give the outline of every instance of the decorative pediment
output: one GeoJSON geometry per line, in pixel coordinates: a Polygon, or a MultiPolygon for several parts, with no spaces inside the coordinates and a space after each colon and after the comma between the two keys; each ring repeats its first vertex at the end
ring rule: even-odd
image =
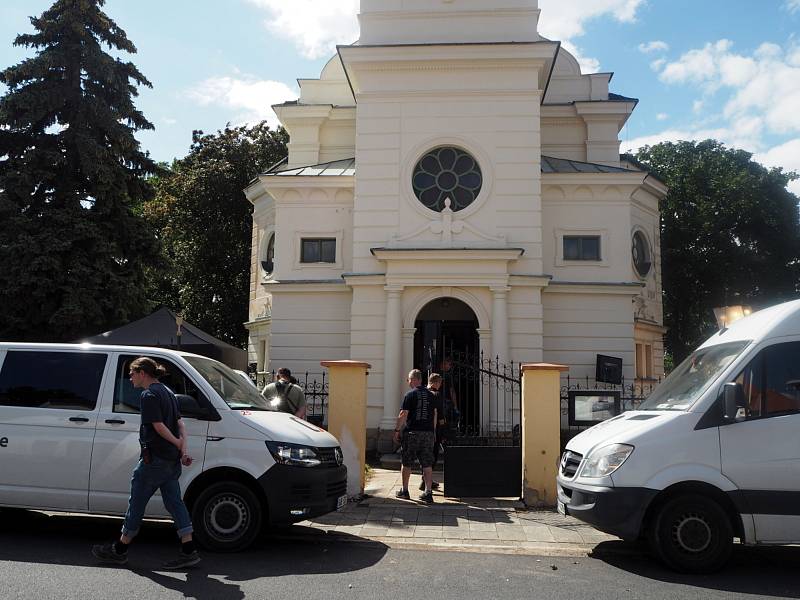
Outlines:
{"type": "Polygon", "coordinates": [[[445,207],[439,214],[440,218],[431,220],[417,229],[407,234],[393,236],[389,241],[389,247],[396,247],[401,244],[413,240],[423,241],[427,244],[431,244],[430,233],[435,237],[434,243],[438,246],[444,247],[463,246],[466,241],[482,244],[490,243],[494,245],[505,245],[506,241],[505,236],[493,236],[481,231],[466,221],[454,217],[455,213],[451,208],[452,203],[450,197],[444,200],[445,207]]]}

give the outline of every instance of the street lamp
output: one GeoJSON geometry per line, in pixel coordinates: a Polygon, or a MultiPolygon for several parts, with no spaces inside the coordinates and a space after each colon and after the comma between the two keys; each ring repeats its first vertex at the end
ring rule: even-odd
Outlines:
{"type": "Polygon", "coordinates": [[[729,325],[738,320],[751,314],[752,310],[750,306],[744,305],[735,305],[731,306],[727,306],[714,308],[713,311],[720,331],[725,331],[729,325]]]}
{"type": "Polygon", "coordinates": [[[182,314],[178,313],[175,317],[175,320],[177,328],[177,350],[181,350],[181,340],[182,332],[181,327],[184,321],[182,314]]]}

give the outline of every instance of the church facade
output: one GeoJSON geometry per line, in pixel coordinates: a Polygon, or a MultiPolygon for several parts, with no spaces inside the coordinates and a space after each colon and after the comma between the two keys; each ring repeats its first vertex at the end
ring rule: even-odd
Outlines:
{"type": "Polygon", "coordinates": [[[283,366],[299,371],[320,371],[319,360],[351,359],[370,362],[368,427],[391,432],[411,367],[435,366],[449,351],[496,357],[502,362],[548,362],[568,364],[571,376],[594,376],[597,354],[621,357],[626,380],[655,378],[663,374],[663,338],[658,207],[667,190],[661,182],[620,157],[619,134],[638,101],[609,91],[612,73],[583,74],[576,60],[555,41],[544,39],[537,32],[539,11],[536,0],[361,0],[359,42],[339,48],[318,79],[300,79],[300,99],[273,107],[290,135],[288,160],[257,177],[245,191],[254,208],[250,313],[250,358],[260,372],[283,366]]]}

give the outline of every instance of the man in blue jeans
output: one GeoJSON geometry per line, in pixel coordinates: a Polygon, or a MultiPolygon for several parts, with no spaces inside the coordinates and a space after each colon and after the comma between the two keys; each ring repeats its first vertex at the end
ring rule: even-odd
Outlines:
{"type": "Polygon", "coordinates": [[[150,358],[142,357],[131,362],[129,376],[134,387],[143,389],[141,396],[141,421],[140,434],[141,456],[132,476],[129,503],[119,540],[103,545],[95,545],[92,549],[93,555],[101,561],[121,565],[126,564],[128,547],[139,530],[147,503],[156,491],[160,490],[165,507],[171,515],[181,541],[181,549],[178,558],[165,564],[164,569],[179,569],[198,564],[200,558],[192,538],[193,529],[188,511],[183,502],[179,482],[181,465],[188,466],[193,462],[186,450],[186,438],[184,426],[180,416],[178,402],[173,392],[157,380],[165,374],[165,369],[150,358]]]}

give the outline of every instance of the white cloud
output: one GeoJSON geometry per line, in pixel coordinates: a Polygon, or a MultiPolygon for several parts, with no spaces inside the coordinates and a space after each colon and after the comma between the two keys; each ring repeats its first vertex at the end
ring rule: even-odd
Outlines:
{"type": "Polygon", "coordinates": [[[794,13],[800,11],[800,0],[786,0],[784,4],[784,8],[790,12],[794,13]]]}
{"type": "Polygon", "coordinates": [[[168,117],[164,117],[163,116],[162,121],[165,125],[170,126],[177,124],[177,119],[172,118],[168,117]]]}
{"type": "Polygon", "coordinates": [[[669,45],[665,42],[660,40],[656,40],[645,43],[641,43],[638,47],[639,51],[646,54],[647,53],[666,51],[669,49],[669,45]]]}
{"type": "Polygon", "coordinates": [[[279,124],[271,105],[298,98],[298,94],[284,83],[266,80],[259,80],[253,77],[245,75],[241,77],[217,77],[206,79],[187,91],[187,96],[202,106],[215,105],[237,111],[230,120],[235,124],[253,123],[265,120],[272,126],[279,124]]]}
{"type": "Polygon", "coordinates": [[[670,116],[666,113],[659,113],[656,115],[656,119],[659,121],[663,121],[668,119],[669,117],[670,116]]]}
{"type": "MultiPolygon", "coordinates": [[[[768,167],[781,167],[787,171],[796,171],[800,172],[800,138],[795,138],[772,148],[762,153],[754,155],[754,159],[768,167]]],[[[800,180],[795,180],[789,184],[788,189],[794,193],[800,195],[800,180]]]]}
{"type": "Polygon", "coordinates": [[[695,113],[700,113],[703,109],[705,106],[705,102],[702,100],[695,100],[693,103],[692,107],[692,111],[695,113]]]}
{"type": "Polygon", "coordinates": [[[272,33],[292,41],[303,56],[309,59],[323,58],[333,54],[337,44],[350,44],[358,39],[359,33],[357,17],[359,0],[248,0],[253,4],[266,10],[268,14],[265,24],[272,33]]]}
{"type": "MultiPolygon", "coordinates": [[[[311,59],[322,58],[333,55],[337,44],[350,44],[359,37],[357,16],[360,0],[247,0],[252,4],[264,10],[266,14],[265,25],[273,34],[291,40],[304,57],[311,59]]],[[[645,0],[538,0],[541,13],[539,32],[545,37],[562,41],[566,49],[575,54],[583,70],[589,72],[598,70],[600,66],[598,59],[583,56],[574,39],[582,36],[589,21],[608,16],[620,22],[634,22],[638,8],[644,4],[645,0]]]]}
{"type": "Polygon", "coordinates": [[[694,49],[682,55],[678,61],[668,63],[664,66],[659,78],[666,83],[685,83],[689,82],[698,83],[708,82],[719,74],[719,59],[726,54],[733,42],[724,39],[714,43],[708,43],[701,49],[694,49]]]}
{"type": "Polygon", "coordinates": [[[652,70],[657,72],[666,64],[667,60],[663,58],[660,58],[655,60],[650,63],[650,67],[652,70]]]}

